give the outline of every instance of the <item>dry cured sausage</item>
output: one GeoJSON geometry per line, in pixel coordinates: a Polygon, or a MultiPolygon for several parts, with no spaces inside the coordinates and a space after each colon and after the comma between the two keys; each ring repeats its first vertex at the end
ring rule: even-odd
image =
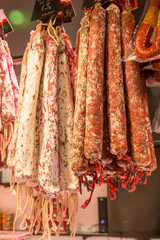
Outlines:
{"type": "Polygon", "coordinates": [[[124,93],[123,72],[121,58],[122,53],[121,48],[121,30],[120,15],[120,11],[117,5],[113,4],[106,9],[107,17],[107,25],[106,48],[106,71],[107,77],[106,82],[107,80],[108,110],[109,127],[110,143],[110,152],[115,155],[122,155],[126,154],[127,150],[127,136],[126,115],[125,106],[124,93]]]}
{"type": "Polygon", "coordinates": [[[10,147],[9,155],[7,159],[7,165],[11,168],[13,168],[15,165],[15,160],[14,162],[15,156],[16,148],[18,132],[20,118],[23,101],[25,88],[26,79],[27,75],[27,60],[29,47],[27,45],[27,47],[24,53],[23,57],[21,73],[21,78],[20,76],[21,81],[21,85],[19,93],[19,98],[18,109],[15,120],[14,127],[14,132],[10,147]]]}
{"type": "Polygon", "coordinates": [[[10,79],[12,86],[14,96],[15,110],[15,114],[17,111],[18,105],[19,91],[19,87],[16,75],[14,69],[13,65],[13,61],[10,53],[9,47],[6,41],[3,41],[3,42],[7,55],[6,54],[7,59],[8,69],[10,77],[10,79]]]}
{"type": "Polygon", "coordinates": [[[34,155],[35,149],[34,141],[36,136],[36,132],[37,130],[35,121],[37,108],[37,102],[39,91],[39,87],[41,76],[43,66],[44,56],[44,42],[41,31],[41,26],[32,33],[31,37],[31,41],[29,47],[27,62],[27,74],[25,82],[24,96],[23,103],[23,108],[21,109],[21,113],[19,121],[18,133],[15,154],[15,175],[17,179],[20,178],[20,181],[26,181],[27,179],[32,177],[32,166],[34,161],[36,160],[34,155]]]}
{"type": "Polygon", "coordinates": [[[71,82],[69,70],[69,66],[67,61],[67,57],[65,49],[65,42],[63,34],[61,32],[61,28],[59,34],[60,45],[59,43],[58,56],[58,149],[60,168],[60,180],[61,190],[68,191],[76,191],[78,186],[78,180],[71,168],[71,159],[72,147],[73,125],[73,115],[74,111],[73,98],[71,88],[71,82]]]}
{"type": "Polygon", "coordinates": [[[72,45],[70,41],[68,36],[65,34],[64,33],[64,37],[66,45],[66,50],[67,56],[69,67],[71,80],[72,94],[74,93],[74,84],[75,68],[74,70],[75,64],[75,53],[72,47],[72,45]]]}
{"type": "Polygon", "coordinates": [[[85,159],[84,152],[84,146],[85,130],[85,126],[86,104],[86,100],[87,78],[87,64],[88,56],[89,34],[91,14],[87,14],[81,21],[81,29],[79,38],[79,43],[78,62],[78,66],[76,84],[76,93],[75,104],[74,119],[73,138],[73,142],[72,165],[72,170],[79,173],[87,170],[86,168],[88,165],[88,161],[89,160],[85,159]]]}
{"type": "Polygon", "coordinates": [[[14,95],[12,85],[10,79],[9,71],[8,66],[7,59],[8,53],[7,53],[2,40],[1,40],[2,42],[0,44],[1,57],[0,62],[0,76],[2,89],[1,96],[1,117],[3,122],[14,122],[15,118],[15,110],[14,99],[14,95]]]}
{"type": "Polygon", "coordinates": [[[89,41],[88,54],[87,77],[86,105],[86,116],[85,137],[84,154],[87,159],[92,159],[93,161],[97,159],[101,159],[103,154],[103,94],[104,72],[104,66],[105,44],[105,39],[106,17],[106,11],[102,8],[100,4],[97,4],[94,9],[92,13],[90,27],[89,41]]]}
{"type": "MultiPolygon", "coordinates": [[[[133,159],[137,165],[145,167],[149,165],[151,161],[150,156],[149,142],[148,135],[148,130],[146,124],[146,110],[144,105],[144,101],[146,92],[146,88],[143,83],[140,73],[140,66],[138,62],[132,61],[126,61],[125,64],[125,80],[126,94],[128,110],[128,114],[130,127],[131,141],[132,155],[133,159]]],[[[132,54],[133,49],[133,45],[131,45],[131,42],[135,25],[134,17],[128,10],[124,10],[122,14],[122,37],[124,52],[125,57],[129,50],[132,54]]]]}
{"type": "Polygon", "coordinates": [[[52,198],[56,197],[59,193],[60,189],[59,188],[59,177],[58,154],[58,113],[57,90],[57,73],[58,51],[58,47],[55,41],[49,36],[47,36],[45,42],[46,40],[46,52],[45,57],[44,68],[42,76],[42,83],[40,91],[42,92],[42,113],[41,111],[42,119],[42,123],[40,134],[40,150],[41,154],[39,160],[38,175],[38,179],[40,190],[42,195],[48,198],[52,198]]]}
{"type": "Polygon", "coordinates": [[[152,0],[150,6],[146,15],[143,21],[140,26],[140,27],[136,36],[135,45],[135,52],[138,57],[143,60],[147,60],[155,57],[159,55],[160,55],[160,10],[160,1],[158,0],[152,0]],[[154,40],[153,45],[150,41],[153,31],[156,26],[157,26],[155,39],[154,40]]]}
{"type": "Polygon", "coordinates": [[[80,28],[77,33],[76,43],[75,52],[75,59],[74,74],[75,78],[74,79],[74,101],[75,103],[76,89],[77,79],[78,69],[78,65],[79,55],[79,51],[80,37],[81,28],[80,28]]]}

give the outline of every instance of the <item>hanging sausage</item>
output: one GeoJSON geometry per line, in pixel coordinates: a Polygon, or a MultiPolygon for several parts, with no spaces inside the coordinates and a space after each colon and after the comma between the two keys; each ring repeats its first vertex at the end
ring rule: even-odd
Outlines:
{"type": "Polygon", "coordinates": [[[79,173],[84,171],[88,166],[88,161],[89,160],[85,159],[84,153],[84,149],[85,127],[86,105],[86,99],[87,77],[87,66],[88,54],[89,34],[90,24],[91,14],[87,13],[85,17],[81,20],[81,29],[79,35],[79,46],[75,49],[79,48],[78,52],[78,56],[76,57],[77,65],[77,69],[75,96],[75,102],[74,119],[73,140],[72,166],[72,170],[76,173],[79,173]]]}
{"type": "Polygon", "coordinates": [[[160,4],[159,0],[152,0],[149,8],[143,21],[140,26],[140,27],[136,36],[135,45],[135,50],[136,54],[139,58],[143,60],[147,60],[155,57],[159,55],[160,55],[160,33],[159,14],[160,4]],[[154,40],[153,45],[150,41],[153,31],[156,26],[157,26],[155,39],[154,40]]]}
{"type": "Polygon", "coordinates": [[[18,83],[14,70],[13,66],[13,62],[7,42],[1,38],[0,39],[0,137],[1,141],[0,146],[0,155],[1,163],[5,168],[6,164],[6,159],[8,154],[13,131],[13,127],[17,110],[18,101],[19,89],[18,83]]]}
{"type": "Polygon", "coordinates": [[[73,114],[74,110],[71,77],[73,83],[73,74],[71,66],[72,63],[68,64],[68,57],[71,51],[68,47],[69,42],[66,42],[66,36],[61,27],[53,28],[51,21],[48,26],[48,31],[43,29],[43,23],[38,24],[36,29],[31,35],[30,42],[27,46],[23,59],[22,66],[20,92],[19,102],[11,150],[7,162],[8,166],[13,170],[17,183],[17,209],[14,222],[14,230],[15,224],[21,214],[23,218],[20,228],[25,229],[27,225],[26,223],[27,205],[30,204],[30,227],[28,231],[38,233],[41,226],[41,217],[44,231],[42,238],[46,236],[51,237],[51,230],[58,235],[60,231],[60,226],[64,218],[67,210],[69,215],[68,220],[68,224],[70,225],[71,235],[75,235],[75,225],[78,207],[78,200],[77,196],[78,186],[78,178],[71,169],[72,138],[73,126],[73,114]],[[26,201],[24,208],[22,205],[22,189],[25,188],[26,201]],[[53,218],[53,206],[55,200],[57,207],[57,218],[53,218]]]}

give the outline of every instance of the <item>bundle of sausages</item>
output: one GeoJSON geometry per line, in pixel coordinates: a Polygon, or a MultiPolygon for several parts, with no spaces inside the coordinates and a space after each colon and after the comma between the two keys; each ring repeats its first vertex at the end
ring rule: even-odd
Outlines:
{"type": "Polygon", "coordinates": [[[112,4],[105,10],[100,4],[96,4],[92,12],[88,12],[82,20],[80,29],[77,34],[75,76],[75,104],[74,121],[73,142],[72,169],[79,177],[80,182],[86,182],[88,188],[91,192],[90,198],[86,201],[82,207],[85,208],[90,201],[96,183],[102,183],[103,179],[107,179],[109,189],[110,197],[114,199],[119,186],[127,189],[131,192],[135,190],[138,184],[146,183],[147,176],[157,167],[149,115],[147,94],[145,80],[140,71],[140,67],[139,63],[132,61],[126,61],[123,67],[121,57],[130,55],[133,51],[132,38],[135,27],[135,23],[134,18],[129,7],[126,7],[121,14],[117,5],[112,4]],[[92,176],[92,181],[88,182],[88,176],[92,176]],[[123,47],[121,45],[122,41],[123,47]]]}
{"type": "Polygon", "coordinates": [[[66,220],[70,227],[71,235],[74,235],[78,204],[77,192],[78,188],[78,178],[73,172],[71,168],[71,163],[73,124],[73,115],[74,111],[72,83],[73,83],[73,73],[74,53],[71,47],[71,44],[68,38],[60,27],[53,28],[51,23],[48,27],[48,30],[42,30],[43,26],[41,22],[31,36],[30,41],[25,51],[23,58],[20,83],[20,87],[19,102],[11,149],[7,161],[8,166],[13,169],[17,184],[17,210],[14,222],[14,229],[17,218],[22,215],[23,219],[20,227],[24,230],[27,226],[27,205],[31,206],[29,215],[30,221],[30,233],[37,233],[42,226],[44,230],[42,238],[47,235],[51,240],[51,232],[59,233],[61,224],[66,215],[66,210],[70,216],[66,220]],[[53,204],[56,198],[57,208],[57,218],[53,218],[53,204]],[[22,190],[25,189],[25,205],[22,207],[22,190]]]}
{"type": "Polygon", "coordinates": [[[135,45],[135,52],[138,58],[145,61],[151,61],[152,67],[155,71],[154,78],[155,80],[160,82],[160,32],[160,1],[158,0],[151,0],[151,2],[148,10],[143,21],[140,26],[140,27],[136,36],[135,45]],[[155,29],[156,29],[156,35],[152,43],[152,40],[151,42],[152,35],[155,29]]]}
{"type": "Polygon", "coordinates": [[[0,39],[0,165],[4,167],[6,167],[6,161],[8,154],[13,131],[13,125],[14,123],[17,110],[18,102],[19,88],[17,79],[14,71],[12,58],[10,52],[7,42],[1,38],[0,39]]]}

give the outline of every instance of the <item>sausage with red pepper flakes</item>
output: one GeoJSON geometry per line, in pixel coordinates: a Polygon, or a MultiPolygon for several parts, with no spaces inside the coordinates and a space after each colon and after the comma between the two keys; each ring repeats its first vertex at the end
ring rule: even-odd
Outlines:
{"type": "Polygon", "coordinates": [[[106,9],[107,17],[107,22],[106,53],[106,65],[107,83],[108,105],[109,132],[110,138],[110,152],[115,155],[122,155],[126,154],[128,148],[127,145],[127,130],[125,104],[124,95],[124,91],[123,72],[121,58],[121,29],[120,14],[120,10],[117,5],[113,4],[106,9]]]}
{"type": "Polygon", "coordinates": [[[93,161],[97,159],[101,159],[103,154],[103,94],[104,72],[104,66],[105,44],[105,40],[106,18],[106,11],[102,8],[100,4],[97,4],[94,9],[92,13],[90,27],[89,42],[88,55],[87,78],[86,104],[86,116],[85,137],[84,154],[87,159],[92,159],[93,161]]]}
{"type": "MultiPolygon", "coordinates": [[[[144,167],[148,166],[151,162],[150,153],[148,133],[146,122],[146,108],[144,104],[146,91],[146,87],[143,82],[140,73],[140,66],[138,62],[132,61],[126,61],[125,64],[125,80],[126,94],[128,110],[128,115],[130,126],[131,141],[132,155],[133,159],[137,165],[144,167]]],[[[135,22],[134,17],[129,10],[124,10],[122,14],[122,38],[125,58],[129,52],[129,50],[131,54],[133,51],[132,38],[135,26],[135,22]]]]}
{"type": "Polygon", "coordinates": [[[135,52],[138,57],[143,60],[147,60],[149,59],[157,56],[160,55],[160,11],[160,1],[158,0],[152,0],[149,8],[143,21],[140,26],[140,27],[136,36],[135,43],[135,52]],[[151,37],[156,26],[157,26],[155,39],[154,40],[153,45],[150,41],[151,37]]]}
{"type": "Polygon", "coordinates": [[[73,143],[72,164],[72,170],[79,173],[87,170],[88,162],[84,155],[84,147],[85,129],[85,125],[86,105],[86,101],[87,79],[87,65],[88,55],[89,35],[90,23],[91,15],[89,14],[82,19],[81,24],[81,29],[79,37],[79,42],[78,63],[77,75],[76,86],[76,90],[75,105],[74,118],[73,139],[73,143]]]}

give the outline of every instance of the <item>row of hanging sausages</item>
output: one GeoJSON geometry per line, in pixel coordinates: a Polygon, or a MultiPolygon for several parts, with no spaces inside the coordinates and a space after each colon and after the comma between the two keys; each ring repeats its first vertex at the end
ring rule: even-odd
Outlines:
{"type": "MultiPolygon", "coordinates": [[[[51,27],[50,31],[42,30],[42,24],[39,24],[36,30],[31,34],[30,43],[28,44],[23,57],[20,89],[18,110],[17,112],[11,149],[7,161],[8,166],[13,169],[18,184],[17,197],[20,200],[21,189],[25,186],[27,199],[30,199],[31,205],[30,220],[31,218],[30,232],[34,231],[37,221],[39,222],[38,216],[42,215],[44,231],[43,237],[47,234],[50,238],[51,232],[50,221],[52,221],[53,230],[58,233],[65,214],[64,207],[69,213],[69,217],[68,222],[71,227],[71,234],[74,235],[77,210],[77,204],[78,178],[72,171],[70,162],[72,150],[73,120],[74,107],[73,98],[74,70],[74,53],[68,37],[60,27],[55,30],[51,27]],[[57,219],[53,221],[53,216],[48,213],[47,207],[53,208],[53,199],[56,199],[58,209],[57,219]]],[[[15,219],[15,223],[19,215],[18,205],[15,219]]],[[[25,207],[22,214],[26,216],[25,211],[25,207]]],[[[38,232],[39,224],[35,231],[38,232]]]]}
{"type": "MultiPolygon", "coordinates": [[[[4,123],[13,122],[15,119],[14,133],[12,144],[7,161],[8,166],[13,169],[18,185],[18,202],[21,206],[21,189],[24,185],[27,189],[26,197],[31,199],[31,224],[30,231],[32,232],[41,214],[43,219],[44,235],[51,236],[49,225],[50,220],[56,233],[64,217],[64,210],[69,209],[69,217],[68,221],[71,225],[71,231],[74,236],[77,207],[78,176],[82,180],[84,176],[87,183],[87,175],[93,175],[92,183],[88,185],[92,192],[96,183],[102,183],[104,178],[108,179],[110,195],[114,198],[114,189],[121,185],[131,191],[135,190],[137,185],[143,182],[142,177],[155,170],[157,165],[149,116],[148,103],[145,79],[141,72],[140,64],[131,60],[122,63],[122,54],[126,59],[133,51],[132,39],[135,26],[135,22],[129,7],[124,9],[122,15],[117,5],[112,4],[105,10],[100,4],[96,4],[92,12],[88,11],[81,22],[81,27],[78,31],[75,56],[69,39],[60,26],[55,30],[52,26],[49,31],[42,31],[42,24],[38,25],[36,30],[31,34],[31,38],[23,57],[18,109],[17,110],[18,94],[18,85],[15,79],[11,60],[6,60],[9,53],[6,43],[1,46],[1,54],[0,69],[3,69],[0,80],[0,88],[3,84],[3,94],[1,98],[1,131],[4,123]],[[53,198],[56,198],[59,211],[57,219],[58,225],[57,227],[52,217],[48,212],[48,207],[53,207],[53,198]],[[11,74],[12,81],[8,82],[9,76],[5,74],[7,66],[11,70],[6,74],[11,74]],[[70,194],[67,198],[64,193],[70,194]]],[[[148,50],[147,39],[143,29],[150,29],[147,33],[151,34],[153,26],[148,24],[147,16],[137,38],[136,42],[142,59],[144,59],[148,50]],[[144,36],[143,42],[139,39],[144,36]]],[[[160,7],[158,1],[152,0],[151,11],[157,12],[160,7]]],[[[18,205],[15,221],[20,214],[18,205]]],[[[25,219],[26,207],[21,212],[25,219]]],[[[155,51],[154,44],[148,48],[155,51]]]]}
{"type": "MultiPolygon", "coordinates": [[[[135,27],[135,21],[133,16],[129,7],[126,7],[121,15],[119,8],[115,4],[111,4],[106,10],[98,3],[92,12],[88,12],[82,20],[80,29],[77,36],[76,53],[76,65],[75,98],[74,128],[73,143],[72,168],[75,173],[79,175],[81,182],[86,173],[89,175],[99,173],[100,169],[99,160],[103,162],[104,173],[102,173],[102,178],[107,176],[109,180],[112,177],[119,184],[125,186],[131,184],[130,189],[135,190],[136,186],[132,186],[133,181],[125,183],[133,172],[132,166],[135,166],[140,177],[149,171],[154,171],[157,166],[149,116],[148,104],[145,80],[141,73],[140,64],[134,61],[126,61],[123,67],[122,56],[126,57],[133,53],[134,48],[132,40],[135,27]],[[123,49],[121,45],[121,39],[123,43],[123,49]]],[[[136,184],[141,181],[135,180],[136,184]]]]}

